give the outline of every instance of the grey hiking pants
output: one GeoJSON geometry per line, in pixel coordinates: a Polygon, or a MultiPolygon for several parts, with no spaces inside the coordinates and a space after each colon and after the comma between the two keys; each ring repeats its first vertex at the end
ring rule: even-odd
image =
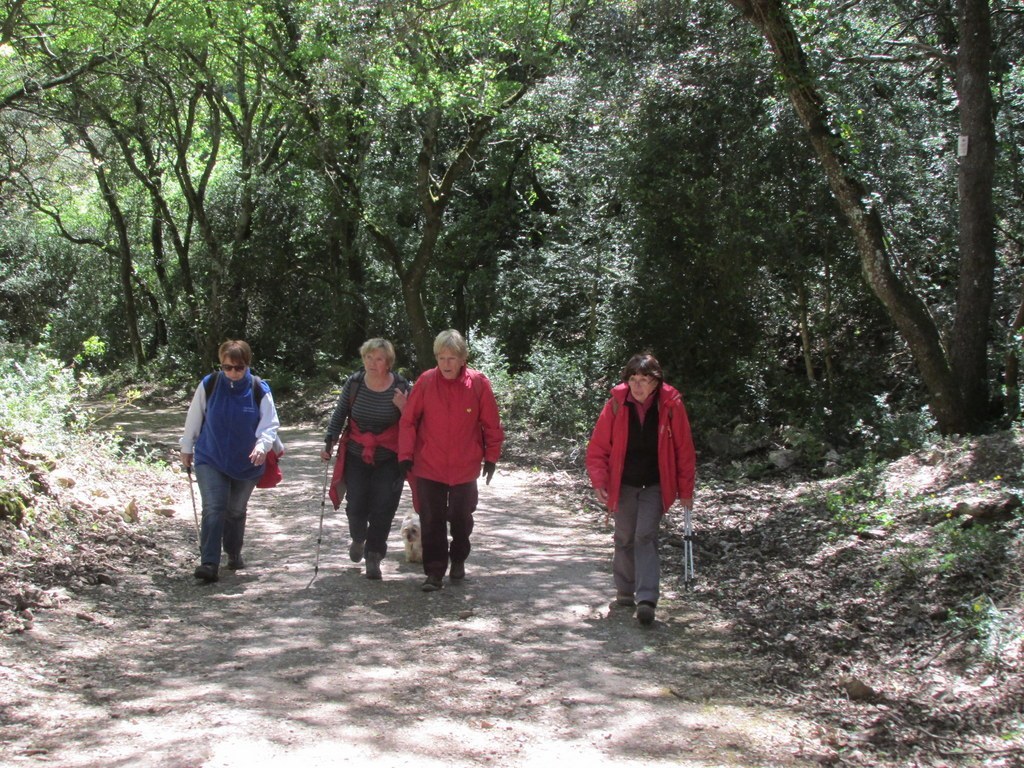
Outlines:
{"type": "Polygon", "coordinates": [[[615,586],[619,595],[634,595],[637,602],[649,602],[656,605],[659,598],[660,564],[658,553],[658,537],[661,519],[661,508],[662,504],[660,486],[656,485],[640,488],[623,484],[620,494],[618,509],[615,515],[613,570],[615,586]]]}

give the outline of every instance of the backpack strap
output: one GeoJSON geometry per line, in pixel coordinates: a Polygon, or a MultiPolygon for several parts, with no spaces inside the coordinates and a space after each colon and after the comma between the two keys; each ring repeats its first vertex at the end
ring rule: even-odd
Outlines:
{"type": "Polygon", "coordinates": [[[216,371],[204,379],[204,388],[207,404],[209,402],[219,380],[221,375],[221,371],[216,371]]]}
{"type": "Polygon", "coordinates": [[[353,407],[358,392],[365,378],[365,370],[359,370],[350,376],[351,387],[348,400],[348,411],[345,424],[342,429],[342,435],[348,427],[348,423],[351,419],[353,407]]]}

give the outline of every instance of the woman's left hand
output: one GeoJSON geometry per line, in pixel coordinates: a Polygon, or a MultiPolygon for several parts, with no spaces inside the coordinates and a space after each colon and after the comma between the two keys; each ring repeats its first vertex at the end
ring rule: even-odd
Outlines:
{"type": "Polygon", "coordinates": [[[254,466],[260,466],[264,464],[266,459],[266,453],[258,444],[249,455],[249,459],[254,466]]]}

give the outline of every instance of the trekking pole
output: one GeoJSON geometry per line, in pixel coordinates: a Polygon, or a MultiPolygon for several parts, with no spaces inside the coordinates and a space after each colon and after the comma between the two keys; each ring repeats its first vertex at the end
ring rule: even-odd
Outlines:
{"type": "Polygon", "coordinates": [[[683,551],[684,581],[684,589],[688,591],[692,588],[692,583],[694,579],[693,544],[692,522],[691,517],[692,509],[689,505],[684,508],[684,535],[683,539],[684,543],[683,551]]]}
{"type": "Polygon", "coordinates": [[[313,584],[318,575],[320,551],[327,494],[327,485],[328,469],[330,464],[329,460],[325,462],[323,485],[321,499],[319,529],[317,540],[315,565],[313,577],[307,585],[307,589],[313,584]]]}
{"type": "Polygon", "coordinates": [[[192,506],[194,515],[197,545],[201,556],[202,550],[200,528],[196,503],[193,486],[192,471],[192,467],[187,465],[186,470],[188,477],[188,481],[192,506]]]}

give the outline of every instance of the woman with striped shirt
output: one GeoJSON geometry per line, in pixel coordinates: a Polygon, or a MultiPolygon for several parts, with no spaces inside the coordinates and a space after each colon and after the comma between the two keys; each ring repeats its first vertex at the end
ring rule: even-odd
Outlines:
{"type": "Polygon", "coordinates": [[[347,501],[346,511],[351,539],[349,554],[352,562],[360,562],[365,557],[365,571],[367,579],[378,580],[382,578],[380,564],[387,551],[387,541],[401,495],[404,479],[397,462],[398,423],[412,385],[391,369],[395,360],[394,346],[386,339],[374,338],[366,341],[360,348],[364,369],[350,376],[343,387],[328,427],[322,458],[326,461],[330,459],[334,445],[339,444],[338,463],[332,483],[332,499],[337,509],[341,500],[334,490],[336,482],[343,479],[347,501]]]}

